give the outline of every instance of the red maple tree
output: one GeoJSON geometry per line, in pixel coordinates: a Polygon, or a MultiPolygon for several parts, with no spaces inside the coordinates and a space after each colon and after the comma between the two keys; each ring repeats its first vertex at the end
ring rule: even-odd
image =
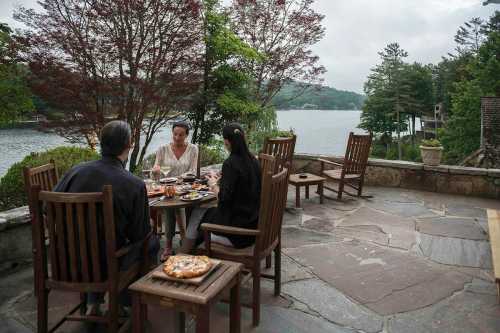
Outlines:
{"type": "Polygon", "coordinates": [[[156,132],[183,109],[187,96],[196,89],[200,80],[196,68],[200,50],[200,2],[195,0],[106,0],[92,1],[70,0],[40,0],[43,11],[39,12],[21,7],[14,16],[28,27],[17,40],[24,46],[24,59],[29,65],[32,74],[30,82],[33,92],[60,114],[60,118],[49,125],[61,135],[74,142],[85,142],[90,146],[95,145],[95,139],[103,125],[110,119],[124,119],[132,126],[134,146],[130,159],[131,172],[142,162],[148,145],[156,132]]]}
{"type": "Polygon", "coordinates": [[[321,75],[326,72],[325,68],[318,64],[319,57],[313,54],[310,48],[324,36],[324,28],[321,23],[324,17],[313,10],[312,5],[315,0],[233,0],[230,11],[235,29],[240,37],[247,43],[265,56],[264,62],[251,62],[242,64],[255,75],[255,97],[263,106],[267,106],[284,85],[292,81],[296,81],[301,90],[315,83],[321,83],[321,75]]]}

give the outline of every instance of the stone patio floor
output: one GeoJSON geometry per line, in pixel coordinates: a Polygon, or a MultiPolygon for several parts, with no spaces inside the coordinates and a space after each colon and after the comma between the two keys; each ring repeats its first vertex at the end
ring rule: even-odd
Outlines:
{"type": "MultiPolygon", "coordinates": [[[[278,298],[272,296],[272,282],[263,281],[261,323],[258,328],[251,328],[251,310],[242,310],[242,332],[409,332],[500,332],[500,307],[496,301],[496,290],[491,269],[491,259],[485,208],[500,209],[500,201],[392,188],[368,187],[364,193],[374,196],[369,199],[346,199],[341,202],[326,200],[322,206],[314,193],[309,200],[302,200],[302,209],[293,208],[295,192],[290,188],[288,206],[283,224],[282,293],[278,298]]],[[[23,266],[0,278],[0,332],[30,332],[36,330],[35,300],[32,290],[32,271],[30,266],[23,266]]],[[[151,308],[147,327],[149,332],[174,332],[175,316],[167,311],[151,308]]],[[[54,293],[50,298],[49,318],[52,323],[77,297],[54,293]]],[[[228,306],[221,303],[212,311],[211,332],[228,332],[228,306]]],[[[64,324],[59,332],[96,332],[104,329],[77,323],[64,324]]],[[[245,284],[242,298],[249,300],[250,287],[245,284]]],[[[194,331],[192,321],[188,331],[194,331]]]]}

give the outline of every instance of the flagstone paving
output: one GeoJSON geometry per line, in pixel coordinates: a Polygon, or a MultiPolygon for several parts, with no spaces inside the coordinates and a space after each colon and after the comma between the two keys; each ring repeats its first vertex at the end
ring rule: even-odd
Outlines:
{"type": "MultiPolygon", "coordinates": [[[[242,332],[340,332],[344,333],[365,332],[375,333],[420,332],[500,332],[500,308],[496,300],[496,290],[491,269],[491,257],[485,208],[500,209],[500,201],[393,188],[371,187],[365,191],[373,197],[368,199],[346,199],[341,202],[328,200],[322,205],[313,190],[310,199],[302,199],[302,208],[294,209],[295,193],[291,187],[283,223],[282,242],[282,292],[280,297],[273,297],[273,282],[262,281],[262,298],[261,325],[256,328],[251,328],[251,310],[242,310],[242,332]]],[[[36,328],[36,308],[32,288],[32,269],[28,266],[22,266],[0,278],[0,332],[33,332],[36,328]]],[[[148,332],[174,332],[176,317],[171,313],[152,308],[149,313],[148,332]]],[[[211,332],[228,332],[228,306],[220,303],[212,311],[211,332]]],[[[51,297],[50,323],[78,297],[54,293],[51,297]]],[[[76,324],[62,326],[62,332],[103,332],[102,328],[76,324]]],[[[250,301],[250,285],[244,285],[242,295],[243,300],[250,301]]],[[[192,317],[187,331],[195,332],[192,317]]]]}

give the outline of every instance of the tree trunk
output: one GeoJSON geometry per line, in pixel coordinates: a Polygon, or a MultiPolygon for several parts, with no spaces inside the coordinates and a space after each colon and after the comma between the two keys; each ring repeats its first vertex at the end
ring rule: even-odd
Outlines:
{"type": "Polygon", "coordinates": [[[400,130],[400,117],[399,104],[399,100],[396,105],[397,123],[397,129],[398,147],[398,159],[401,160],[402,160],[402,152],[400,130]]]}
{"type": "Polygon", "coordinates": [[[412,146],[415,146],[416,138],[416,128],[415,130],[416,124],[416,115],[414,114],[412,114],[412,137],[411,135],[412,141],[412,146]]]}

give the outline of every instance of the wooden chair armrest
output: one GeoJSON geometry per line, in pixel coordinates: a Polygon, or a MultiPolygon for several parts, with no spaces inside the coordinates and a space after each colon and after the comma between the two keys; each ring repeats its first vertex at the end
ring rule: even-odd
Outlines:
{"type": "Polygon", "coordinates": [[[329,164],[341,167],[343,167],[343,164],[327,160],[319,158],[318,157],[318,161],[320,161],[320,162],[329,164]]]}
{"type": "Polygon", "coordinates": [[[212,232],[216,232],[235,235],[241,235],[256,236],[260,234],[260,230],[242,228],[220,225],[207,223],[203,223],[200,228],[204,231],[212,232]]]}

